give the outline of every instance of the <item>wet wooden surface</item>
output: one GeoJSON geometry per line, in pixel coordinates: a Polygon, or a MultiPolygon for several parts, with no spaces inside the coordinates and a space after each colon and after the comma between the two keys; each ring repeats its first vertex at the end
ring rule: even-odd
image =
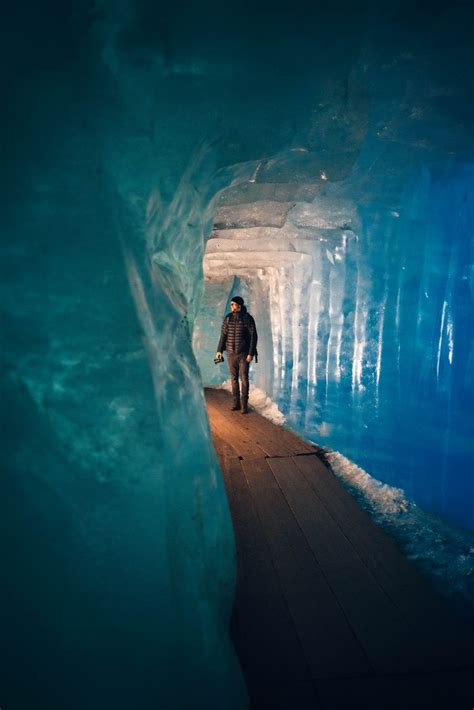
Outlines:
{"type": "Polygon", "coordinates": [[[238,563],[238,578],[231,632],[249,690],[253,709],[270,709],[402,708],[425,707],[470,710],[474,707],[474,636],[471,625],[453,612],[343,487],[318,454],[318,449],[288,430],[278,427],[251,410],[249,416],[230,411],[232,397],[224,390],[206,389],[205,393],[214,445],[222,470],[234,526],[238,563]]]}

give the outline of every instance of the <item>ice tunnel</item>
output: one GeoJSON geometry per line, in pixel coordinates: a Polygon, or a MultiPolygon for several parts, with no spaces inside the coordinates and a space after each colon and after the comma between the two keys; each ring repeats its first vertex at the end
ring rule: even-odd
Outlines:
{"type": "Polygon", "coordinates": [[[237,288],[259,324],[259,364],[252,369],[252,384],[274,402],[292,428],[331,452],[351,488],[351,470],[361,471],[383,492],[378,503],[386,529],[399,528],[428,567],[439,564],[430,550],[420,551],[428,519],[451,563],[446,577],[472,595],[474,508],[473,399],[473,277],[474,158],[471,9],[467,2],[373,2],[222,4],[210,2],[187,8],[136,0],[23,3],[5,9],[2,30],[3,157],[0,170],[2,205],[2,410],[3,414],[2,519],[2,708],[98,708],[245,708],[248,695],[228,632],[235,576],[235,555],[231,519],[209,431],[202,385],[221,385],[227,374],[212,363],[221,321],[237,288]]]}

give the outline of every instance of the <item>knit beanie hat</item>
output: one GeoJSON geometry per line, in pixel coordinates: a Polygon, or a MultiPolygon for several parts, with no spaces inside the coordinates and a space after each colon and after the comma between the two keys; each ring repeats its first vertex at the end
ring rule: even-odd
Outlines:
{"type": "Polygon", "coordinates": [[[244,304],[244,299],[239,296],[236,296],[231,299],[231,304],[232,302],[238,305],[243,306],[244,304]]]}

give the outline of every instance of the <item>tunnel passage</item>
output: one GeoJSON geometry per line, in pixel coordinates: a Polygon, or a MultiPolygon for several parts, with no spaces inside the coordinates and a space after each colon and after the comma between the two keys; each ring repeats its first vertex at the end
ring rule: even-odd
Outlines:
{"type": "Polygon", "coordinates": [[[231,634],[247,683],[252,708],[311,710],[321,707],[338,710],[355,706],[371,710],[380,707],[380,697],[389,708],[451,705],[462,709],[472,693],[472,677],[474,625],[452,611],[452,600],[447,604],[376,524],[337,480],[323,451],[254,411],[246,418],[231,410],[231,393],[208,387],[205,394],[213,440],[219,460],[232,514],[237,548],[237,580],[231,634]],[[393,674],[405,681],[393,685],[393,674]]]}
{"type": "Polygon", "coordinates": [[[404,489],[409,497],[431,511],[443,513],[469,528],[472,515],[470,485],[466,474],[471,456],[468,438],[463,440],[467,414],[463,393],[457,390],[455,368],[460,367],[459,382],[464,380],[462,359],[469,349],[464,332],[463,284],[465,265],[460,255],[465,221],[473,210],[465,189],[473,177],[470,168],[461,165],[442,177],[421,171],[386,204],[363,204],[371,190],[360,192],[363,157],[349,180],[300,182],[300,173],[288,171],[285,178],[294,182],[268,182],[261,172],[255,181],[223,192],[204,257],[205,292],[203,308],[195,329],[194,342],[206,383],[218,382],[222,373],[208,366],[229,295],[240,288],[259,324],[261,364],[254,367],[254,383],[269,394],[297,429],[319,443],[341,451],[380,480],[404,489]],[[404,466],[399,465],[400,451],[404,451],[404,466]],[[451,399],[451,409],[446,408],[446,397],[451,399]]]}
{"type": "MultiPolygon", "coordinates": [[[[471,17],[466,3],[353,2],[229,5],[205,2],[186,7],[147,0],[95,3],[21,0],[2,14],[2,132],[4,155],[0,165],[2,209],[2,385],[5,416],[2,479],[2,556],[7,572],[2,588],[2,705],[84,708],[245,707],[245,688],[227,632],[236,574],[232,527],[219,469],[211,443],[200,378],[189,338],[198,312],[220,321],[228,293],[215,280],[201,299],[203,247],[211,231],[218,192],[237,181],[222,197],[218,244],[235,228],[257,229],[253,207],[242,222],[234,220],[234,205],[260,203],[273,237],[289,226],[316,233],[328,227],[313,222],[354,204],[360,226],[348,238],[344,260],[341,241],[313,243],[318,258],[299,247],[304,238],[288,237],[284,268],[276,251],[251,280],[241,271],[235,283],[252,305],[258,304],[265,356],[254,372],[290,419],[393,485],[395,453],[404,453],[403,488],[432,509],[471,527],[472,337],[472,93],[465,68],[472,65],[471,17]]],[[[444,545],[457,566],[469,570],[471,547],[463,536],[461,548],[444,545]]],[[[407,501],[392,496],[381,501],[403,524],[407,501]]],[[[205,347],[216,334],[204,331],[205,347]]]]}

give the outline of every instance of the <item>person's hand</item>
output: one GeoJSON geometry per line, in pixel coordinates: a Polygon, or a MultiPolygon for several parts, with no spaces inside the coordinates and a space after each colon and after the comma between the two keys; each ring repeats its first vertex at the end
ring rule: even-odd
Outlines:
{"type": "Polygon", "coordinates": [[[251,362],[253,359],[253,355],[249,355],[246,357],[246,361],[248,362],[251,362]]]}
{"type": "Polygon", "coordinates": [[[220,360],[222,359],[222,353],[219,351],[217,351],[215,357],[215,359],[220,360]]]}

